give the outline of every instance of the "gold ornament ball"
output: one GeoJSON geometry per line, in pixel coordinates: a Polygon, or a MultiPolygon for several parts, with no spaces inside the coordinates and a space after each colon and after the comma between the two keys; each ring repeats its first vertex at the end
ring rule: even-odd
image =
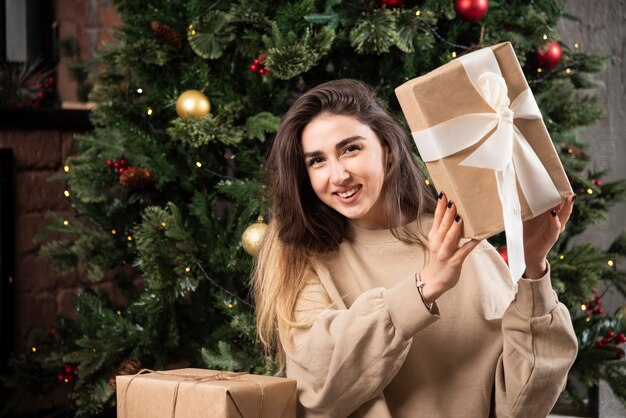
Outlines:
{"type": "Polygon", "coordinates": [[[258,255],[266,230],[267,226],[268,225],[264,223],[262,215],[258,217],[257,222],[247,227],[242,236],[242,244],[245,251],[250,255],[254,257],[258,255]]]}
{"type": "Polygon", "coordinates": [[[616,310],[615,315],[616,317],[620,317],[626,320],[626,305],[622,306],[616,310]]]}
{"type": "Polygon", "coordinates": [[[176,102],[176,111],[179,117],[183,119],[190,117],[200,117],[210,113],[210,103],[208,97],[199,91],[191,89],[184,92],[179,96],[176,102]]]}

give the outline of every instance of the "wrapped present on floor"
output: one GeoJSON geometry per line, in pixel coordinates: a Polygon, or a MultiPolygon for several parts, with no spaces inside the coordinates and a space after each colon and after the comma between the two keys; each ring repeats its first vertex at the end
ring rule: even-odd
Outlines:
{"type": "Polygon", "coordinates": [[[204,369],[187,368],[178,370],[160,371],[143,370],[135,375],[116,376],[117,392],[117,417],[122,418],[158,418],[168,418],[296,418],[296,381],[291,379],[243,373],[224,372],[204,369]]]}
{"type": "Polygon", "coordinates": [[[509,263],[513,281],[519,279],[524,271],[522,220],[530,219],[554,207],[573,192],[511,44],[507,42],[478,50],[460,57],[423,76],[411,80],[398,87],[395,91],[421,156],[426,164],[437,190],[446,193],[447,198],[454,201],[458,212],[464,221],[463,237],[482,239],[506,230],[509,263]]]}

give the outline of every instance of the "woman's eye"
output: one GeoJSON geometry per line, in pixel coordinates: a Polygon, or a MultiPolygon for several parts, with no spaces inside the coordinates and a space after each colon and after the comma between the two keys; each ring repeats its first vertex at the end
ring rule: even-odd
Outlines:
{"type": "Polygon", "coordinates": [[[348,145],[344,150],[345,153],[351,153],[360,150],[360,147],[356,145],[348,145]]]}
{"type": "Polygon", "coordinates": [[[315,157],[308,160],[308,166],[312,166],[320,163],[324,161],[323,160],[321,157],[315,157]]]}

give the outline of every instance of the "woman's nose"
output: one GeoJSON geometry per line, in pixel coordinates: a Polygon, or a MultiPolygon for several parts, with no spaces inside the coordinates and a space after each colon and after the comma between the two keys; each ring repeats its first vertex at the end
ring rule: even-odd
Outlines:
{"type": "Polygon", "coordinates": [[[349,179],[350,175],[345,166],[339,162],[331,163],[331,182],[336,185],[340,185],[349,179]]]}

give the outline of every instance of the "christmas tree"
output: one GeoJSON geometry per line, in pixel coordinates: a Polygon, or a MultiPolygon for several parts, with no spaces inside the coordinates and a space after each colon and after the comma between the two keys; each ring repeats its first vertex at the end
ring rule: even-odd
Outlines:
{"type": "MultiPolygon", "coordinates": [[[[553,0],[518,1],[378,0],[302,0],[286,3],[246,0],[213,2],[168,0],[115,0],[123,24],[116,35],[117,42],[101,50],[102,69],[92,95],[99,104],[90,117],[96,129],[76,138],[78,153],[66,161],[65,174],[55,180],[67,183],[66,195],[77,216],[69,222],[53,214],[47,231],[65,237],[47,242],[43,250],[62,271],[77,269],[95,284],[105,275],[113,275],[127,302],[119,307],[87,284],[78,299],[78,319],[57,318],[55,325],[34,338],[27,354],[15,356],[5,383],[16,390],[32,384],[71,385],[71,410],[81,417],[110,412],[115,404],[114,375],[136,373],[139,369],[190,366],[271,374],[275,369],[272,356],[263,354],[255,340],[254,311],[247,281],[262,235],[271,197],[266,195],[261,176],[266,148],[290,104],[307,88],[327,80],[352,77],[370,83],[384,102],[402,119],[394,88],[469,51],[506,41],[512,42],[578,198],[569,225],[550,257],[553,284],[561,300],[570,307],[580,345],[579,355],[571,374],[590,387],[605,378],[621,400],[626,403],[626,372],[622,363],[625,321],[602,310],[597,291],[605,281],[626,295],[626,275],[614,261],[626,252],[626,233],[608,248],[571,244],[571,239],[605,217],[610,206],[626,197],[626,181],[602,182],[602,173],[588,171],[584,140],[575,129],[596,122],[603,113],[598,101],[584,91],[594,86],[589,75],[601,71],[605,58],[559,43],[555,27],[563,12],[561,3],[553,0]]],[[[571,384],[565,392],[577,403],[582,399],[571,384]]]]}

